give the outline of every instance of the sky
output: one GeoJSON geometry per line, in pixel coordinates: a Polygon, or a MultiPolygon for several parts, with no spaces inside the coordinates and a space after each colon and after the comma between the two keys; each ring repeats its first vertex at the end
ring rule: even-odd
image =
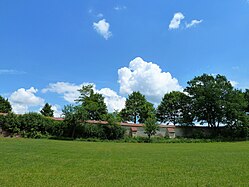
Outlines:
{"type": "Polygon", "coordinates": [[[66,0],[0,0],[0,95],[8,99],[12,105],[13,111],[17,113],[23,113],[40,110],[46,102],[52,105],[56,116],[60,116],[62,108],[68,104],[75,104],[74,100],[80,95],[77,90],[86,84],[92,83],[96,92],[103,94],[109,111],[119,110],[124,107],[125,98],[134,91],[140,91],[152,103],[157,106],[164,94],[174,90],[181,91],[187,86],[187,82],[195,77],[206,73],[214,75],[219,74],[225,75],[235,87],[242,90],[249,87],[249,0],[190,0],[186,1],[174,0],[155,0],[151,1],[139,0],[76,0],[72,1],[66,0]]]}

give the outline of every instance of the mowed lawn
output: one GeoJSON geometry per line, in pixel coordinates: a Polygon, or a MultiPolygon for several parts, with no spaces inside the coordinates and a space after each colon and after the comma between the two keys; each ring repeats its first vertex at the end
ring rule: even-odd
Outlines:
{"type": "Polygon", "coordinates": [[[0,141],[0,186],[237,186],[249,186],[249,142],[223,143],[197,143],[165,144],[114,143],[67,141],[20,139],[1,138],[0,141]]]}

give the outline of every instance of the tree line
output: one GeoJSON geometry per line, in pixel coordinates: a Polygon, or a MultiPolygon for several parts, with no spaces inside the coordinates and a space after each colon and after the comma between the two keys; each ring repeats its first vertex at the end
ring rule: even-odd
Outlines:
{"type": "MultiPolygon", "coordinates": [[[[67,134],[65,129],[61,135],[66,136],[70,136],[74,138],[82,135],[78,135],[79,129],[86,120],[102,120],[107,121],[111,125],[110,128],[117,129],[118,134],[117,137],[122,137],[123,132],[119,129],[118,122],[125,121],[136,123],[145,123],[145,131],[149,137],[154,134],[158,128],[158,123],[190,126],[197,124],[205,124],[209,127],[214,129],[224,125],[232,129],[246,129],[246,133],[248,132],[249,120],[247,113],[249,112],[249,90],[242,91],[234,88],[231,83],[225,76],[219,75],[215,75],[202,74],[204,75],[194,77],[193,79],[187,82],[187,86],[182,92],[178,91],[174,91],[165,94],[158,106],[156,108],[147,100],[145,96],[138,91],[133,92],[127,97],[124,108],[120,111],[116,111],[109,114],[102,94],[94,92],[93,85],[85,85],[79,90],[80,94],[79,98],[76,101],[78,105],[66,105],[62,111],[64,119],[63,125],[67,127],[67,134]]],[[[7,99],[0,96],[0,112],[5,113],[11,113],[11,106],[7,99]]],[[[50,105],[47,102],[40,112],[43,116],[52,117],[53,115],[53,111],[50,105]]]]}

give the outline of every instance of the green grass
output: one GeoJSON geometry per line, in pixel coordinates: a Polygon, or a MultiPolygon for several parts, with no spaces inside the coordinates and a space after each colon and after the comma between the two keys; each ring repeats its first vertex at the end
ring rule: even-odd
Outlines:
{"type": "Polygon", "coordinates": [[[214,143],[150,144],[128,143],[96,142],[64,141],[48,140],[18,139],[2,138],[0,141],[0,186],[210,186],[249,186],[249,142],[225,143],[214,143]]]}

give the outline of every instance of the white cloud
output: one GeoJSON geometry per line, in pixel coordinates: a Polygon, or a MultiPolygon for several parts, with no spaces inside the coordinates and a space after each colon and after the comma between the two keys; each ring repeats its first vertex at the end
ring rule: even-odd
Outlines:
{"type": "Polygon", "coordinates": [[[114,7],[114,10],[118,11],[127,9],[127,7],[125,6],[120,6],[118,5],[114,7]]]}
{"type": "Polygon", "coordinates": [[[93,26],[93,27],[96,31],[98,33],[102,36],[107,40],[108,38],[112,36],[112,34],[110,30],[109,31],[110,27],[110,24],[104,19],[100,20],[99,22],[95,23],[94,21],[93,26]]]}
{"type": "Polygon", "coordinates": [[[102,94],[105,98],[105,100],[104,100],[107,106],[109,112],[115,112],[113,111],[117,110],[119,111],[125,107],[125,104],[126,98],[120,96],[114,91],[108,88],[104,88],[98,91],[98,93],[102,94]]]}
{"type": "Polygon", "coordinates": [[[57,105],[52,105],[51,109],[54,111],[54,117],[61,117],[62,113],[62,111],[61,106],[56,104],[57,105]]]}
{"type": "Polygon", "coordinates": [[[190,28],[199,24],[203,22],[203,20],[192,20],[191,23],[186,23],[186,28],[190,28]]]}
{"type": "Polygon", "coordinates": [[[124,67],[118,70],[118,74],[119,78],[118,82],[120,83],[120,94],[130,94],[134,91],[139,91],[146,96],[148,100],[154,103],[159,103],[166,92],[167,93],[176,90],[182,91],[182,87],[179,84],[177,79],[172,77],[172,75],[168,72],[163,72],[161,68],[158,65],[151,62],[145,62],[142,58],[138,57],[130,62],[129,67],[124,67]]]}
{"type": "Polygon", "coordinates": [[[23,88],[21,88],[11,94],[9,100],[15,113],[22,114],[28,112],[30,107],[36,106],[40,106],[44,105],[44,99],[41,98],[35,95],[38,91],[38,90],[33,87],[30,87],[32,88],[26,90],[23,88]]]}
{"type": "Polygon", "coordinates": [[[82,88],[83,84],[84,85],[92,84],[93,86],[94,91],[99,93],[103,95],[105,98],[105,100],[104,100],[107,106],[109,112],[113,112],[115,110],[119,110],[123,108],[124,107],[125,99],[117,94],[116,92],[108,88],[104,88],[100,90],[98,90],[96,89],[96,85],[91,83],[83,83],[79,85],[71,84],[73,83],[63,82],[58,82],[56,83],[50,83],[48,87],[42,90],[43,93],[49,92],[53,92],[62,95],[64,99],[65,100],[70,103],[75,103],[75,101],[80,95],[79,91],[78,90],[82,88]]]}
{"type": "Polygon", "coordinates": [[[182,21],[184,19],[184,15],[180,12],[176,13],[175,12],[174,16],[169,25],[169,29],[178,29],[181,23],[181,19],[182,21]]]}
{"type": "MultiPolygon", "coordinates": [[[[75,99],[77,99],[78,98],[80,94],[79,94],[78,90],[81,89],[81,88],[83,84],[79,85],[71,84],[73,83],[63,82],[58,82],[56,83],[50,83],[48,87],[42,90],[43,93],[50,92],[51,92],[63,95],[64,100],[65,100],[70,103],[75,103],[75,99]]],[[[85,84],[87,84],[86,82],[85,84]]]]}
{"type": "Polygon", "coordinates": [[[102,18],[104,15],[102,13],[98,13],[96,16],[99,18],[102,18]]]}
{"type": "Polygon", "coordinates": [[[21,74],[25,74],[25,72],[11,69],[0,69],[0,75],[6,74],[15,75],[21,74]]]}
{"type": "Polygon", "coordinates": [[[236,87],[239,83],[235,81],[229,80],[229,81],[233,87],[236,87]]]}

